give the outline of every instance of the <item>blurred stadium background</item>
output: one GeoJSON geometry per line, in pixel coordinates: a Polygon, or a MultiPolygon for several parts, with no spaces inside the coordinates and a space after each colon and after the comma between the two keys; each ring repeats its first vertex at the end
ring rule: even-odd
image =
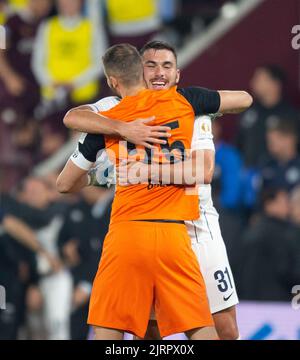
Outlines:
{"type": "Polygon", "coordinates": [[[255,97],[255,104],[241,116],[225,116],[213,124],[216,149],[216,169],[213,184],[214,202],[220,213],[220,221],[241,302],[238,308],[238,321],[243,339],[300,339],[300,303],[295,296],[300,290],[300,165],[299,140],[300,132],[299,113],[300,51],[292,47],[292,28],[300,22],[300,2],[296,0],[137,0],[0,0],[0,23],[6,30],[6,49],[0,51],[0,219],[0,285],[6,288],[6,304],[0,299],[0,325],[0,339],[86,339],[88,331],[85,321],[92,280],[97,267],[103,240],[108,226],[113,190],[87,188],[78,195],[64,196],[57,193],[55,183],[57,175],[74,148],[78,134],[67,131],[62,122],[64,112],[78,104],[89,103],[109,94],[100,65],[101,55],[110,44],[127,41],[139,47],[152,38],[165,40],[176,46],[179,54],[179,66],[182,70],[182,86],[197,85],[215,89],[246,89],[255,97]]]}

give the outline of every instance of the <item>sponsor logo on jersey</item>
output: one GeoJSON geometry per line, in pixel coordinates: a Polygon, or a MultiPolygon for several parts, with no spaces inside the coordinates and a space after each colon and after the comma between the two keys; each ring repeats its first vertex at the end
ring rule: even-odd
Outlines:
{"type": "Polygon", "coordinates": [[[76,150],[72,155],[73,158],[77,158],[79,155],[79,150],[76,150]]]}

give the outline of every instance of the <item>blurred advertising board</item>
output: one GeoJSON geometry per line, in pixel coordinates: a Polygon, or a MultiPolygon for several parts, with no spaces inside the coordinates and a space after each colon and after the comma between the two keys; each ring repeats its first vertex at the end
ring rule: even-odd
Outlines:
{"type": "Polygon", "coordinates": [[[300,309],[296,309],[292,307],[291,303],[263,302],[241,302],[237,307],[237,316],[240,333],[242,339],[257,340],[300,340],[300,309]]]}

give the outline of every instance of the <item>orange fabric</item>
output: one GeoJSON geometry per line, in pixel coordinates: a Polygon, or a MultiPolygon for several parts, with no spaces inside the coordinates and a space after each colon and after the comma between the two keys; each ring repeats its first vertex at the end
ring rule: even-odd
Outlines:
{"type": "Polygon", "coordinates": [[[208,326],[214,326],[208,303],[204,281],[200,273],[198,263],[194,253],[191,248],[191,243],[185,225],[161,223],[130,221],[132,222],[121,222],[112,226],[104,242],[103,252],[96,277],[94,281],[90,304],[88,323],[92,325],[123,330],[141,337],[145,335],[152,305],[154,303],[157,321],[162,337],[196,328],[208,326]]]}
{"type": "MultiPolygon", "coordinates": [[[[187,195],[184,187],[172,186],[154,186],[150,189],[145,185],[135,185],[128,187],[117,186],[115,197],[112,208],[111,223],[118,221],[145,219],[162,219],[185,220],[193,220],[199,218],[198,195],[187,195]]],[[[174,87],[168,90],[157,91],[145,90],[141,91],[138,95],[125,97],[119,104],[112,109],[101,114],[112,119],[120,119],[127,122],[140,118],[146,118],[154,115],[156,117],[152,124],[155,125],[166,125],[170,123],[176,124],[171,132],[172,136],[168,141],[170,146],[176,142],[181,141],[185,149],[190,149],[193,131],[195,114],[191,105],[184,97],[177,92],[177,88],[174,87]]],[[[117,163],[122,158],[126,158],[128,154],[127,149],[119,143],[119,139],[107,137],[105,139],[107,149],[112,150],[117,163]]],[[[145,149],[141,146],[141,150],[145,149]]]]}

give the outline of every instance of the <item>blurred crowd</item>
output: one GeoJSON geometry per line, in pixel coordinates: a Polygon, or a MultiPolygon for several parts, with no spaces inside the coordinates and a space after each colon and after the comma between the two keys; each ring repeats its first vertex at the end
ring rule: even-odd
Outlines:
{"type": "MultiPolygon", "coordinates": [[[[68,132],[62,122],[63,115],[69,108],[85,103],[90,103],[108,94],[100,64],[100,59],[107,46],[120,42],[128,42],[139,47],[149,40],[155,38],[165,40],[180,48],[190,36],[211,23],[219,13],[224,0],[102,0],[0,0],[0,24],[4,24],[7,30],[7,49],[0,52],[0,225],[0,285],[5,286],[7,293],[6,311],[0,311],[0,339],[28,338],[33,339],[86,339],[88,331],[86,321],[88,302],[93,278],[97,268],[103,241],[108,227],[113,191],[96,188],[86,188],[78,195],[66,196],[58,194],[55,187],[57,172],[38,177],[31,174],[33,167],[56,153],[73,134],[68,132]]],[[[214,202],[220,214],[220,223],[241,300],[290,301],[292,286],[300,282],[300,193],[299,110],[290,104],[285,95],[285,75],[282,69],[272,63],[256,67],[249,85],[250,91],[255,99],[254,105],[239,117],[236,139],[229,144],[223,141],[222,130],[226,123],[221,117],[212,124],[216,148],[216,165],[213,187],[214,202]]]]}
{"type": "Polygon", "coordinates": [[[101,57],[108,45],[123,42],[128,42],[140,48],[149,40],[156,38],[169,41],[178,47],[189,36],[217,16],[224,0],[184,0],[69,0],[0,0],[0,25],[4,23],[6,30],[6,50],[0,52],[0,165],[7,175],[7,181],[2,179],[1,187],[8,190],[28,173],[28,169],[56,152],[71,135],[62,124],[62,115],[71,107],[92,101],[109,94],[100,64],[101,57]]]}
{"type": "Polygon", "coordinates": [[[285,95],[285,72],[279,67],[272,64],[265,64],[256,68],[249,84],[250,91],[255,100],[251,108],[239,116],[236,140],[231,144],[222,141],[222,127],[226,126],[222,118],[213,123],[213,130],[216,149],[216,167],[213,183],[214,202],[220,214],[220,225],[241,300],[289,301],[291,297],[291,288],[300,280],[300,223],[299,219],[300,203],[300,153],[299,149],[300,129],[299,109],[291,105],[285,95]]]}

